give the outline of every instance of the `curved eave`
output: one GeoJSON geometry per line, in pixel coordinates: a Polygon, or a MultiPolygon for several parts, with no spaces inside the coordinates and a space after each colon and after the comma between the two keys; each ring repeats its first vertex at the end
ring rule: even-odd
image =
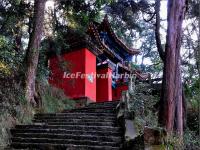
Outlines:
{"type": "Polygon", "coordinates": [[[140,51],[135,49],[127,51],[129,54],[136,55],[140,54],[140,51]]]}
{"type": "Polygon", "coordinates": [[[102,51],[106,51],[110,56],[114,58],[116,56],[111,52],[109,51],[107,46],[104,44],[102,42],[99,35],[98,30],[97,30],[95,25],[92,23],[90,23],[87,33],[94,36],[96,40],[100,46],[100,48],[102,51]]]}
{"type": "Polygon", "coordinates": [[[90,23],[90,24],[86,33],[88,33],[91,37],[91,35],[94,36],[94,37],[98,43],[99,46],[98,46],[101,51],[102,54],[104,50],[104,47],[101,42],[99,35],[99,34],[96,30],[96,28],[93,23],[90,23]]]}
{"type": "Polygon", "coordinates": [[[111,27],[109,22],[108,19],[107,14],[104,19],[103,20],[103,21],[100,26],[101,26],[101,28],[105,29],[110,36],[114,39],[116,43],[120,46],[128,53],[132,55],[136,55],[140,53],[140,51],[135,49],[132,49],[125,45],[116,35],[112,29],[112,27],[111,27]]]}
{"type": "Polygon", "coordinates": [[[134,73],[138,79],[139,78],[141,80],[145,80],[149,78],[150,76],[150,74],[148,73],[143,74],[138,72],[139,71],[135,70],[134,73]]]}

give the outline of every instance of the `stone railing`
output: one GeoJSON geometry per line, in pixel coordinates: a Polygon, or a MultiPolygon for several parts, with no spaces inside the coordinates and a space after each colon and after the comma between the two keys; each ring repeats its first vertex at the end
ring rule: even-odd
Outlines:
{"type": "Polygon", "coordinates": [[[123,128],[124,132],[124,149],[136,149],[140,150],[144,149],[149,150],[155,150],[159,148],[165,150],[165,147],[163,147],[163,139],[165,138],[166,134],[165,130],[164,130],[161,128],[153,128],[145,126],[144,125],[144,130],[142,134],[138,132],[134,124],[135,120],[135,115],[133,111],[132,109],[131,111],[131,103],[135,101],[133,100],[136,100],[135,93],[136,92],[135,88],[136,88],[135,84],[136,76],[132,76],[134,77],[130,78],[127,91],[122,92],[122,96],[120,101],[117,107],[117,117],[120,124],[123,128]]]}
{"type": "Polygon", "coordinates": [[[135,112],[131,111],[130,101],[134,99],[135,86],[135,82],[136,76],[132,76],[130,79],[128,86],[128,90],[122,92],[122,96],[118,106],[117,107],[117,113],[118,111],[117,117],[120,124],[123,127],[124,131],[124,149],[131,149],[133,148],[142,149],[144,148],[144,144],[139,142],[143,142],[144,141],[142,136],[140,136],[134,125],[134,113],[135,112]]]}

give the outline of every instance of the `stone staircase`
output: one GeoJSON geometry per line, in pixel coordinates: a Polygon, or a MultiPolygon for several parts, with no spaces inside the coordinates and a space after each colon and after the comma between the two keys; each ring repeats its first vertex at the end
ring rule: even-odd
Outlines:
{"type": "Polygon", "coordinates": [[[49,114],[35,114],[32,125],[16,125],[15,129],[11,129],[12,138],[10,147],[17,149],[23,149],[30,148],[28,149],[51,150],[117,150],[122,149],[123,137],[122,130],[117,123],[116,114],[115,108],[119,101],[115,101],[113,102],[93,103],[83,108],[75,109],[71,110],[67,110],[61,113],[49,114]]]}

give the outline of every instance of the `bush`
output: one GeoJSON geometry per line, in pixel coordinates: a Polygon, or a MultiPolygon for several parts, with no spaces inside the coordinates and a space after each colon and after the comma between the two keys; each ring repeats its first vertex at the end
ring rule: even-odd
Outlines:
{"type": "Polygon", "coordinates": [[[12,128],[17,124],[30,124],[32,121],[33,117],[36,112],[43,112],[45,113],[52,112],[50,113],[62,111],[64,109],[70,109],[74,107],[74,101],[71,101],[67,99],[62,90],[52,87],[47,83],[42,82],[38,85],[39,95],[41,95],[42,106],[38,109],[39,108],[34,108],[27,103],[26,99],[25,99],[23,87],[12,78],[11,78],[5,77],[7,78],[0,78],[1,82],[0,87],[0,149],[2,149],[8,145],[9,144],[10,134],[10,128],[12,128]]]}
{"type": "Polygon", "coordinates": [[[14,50],[13,49],[13,44],[7,39],[3,36],[0,35],[0,77],[9,77],[10,75],[14,75],[18,70],[22,62],[24,57],[24,53],[22,52],[18,52],[14,50]]]}
{"type": "Polygon", "coordinates": [[[157,125],[157,114],[154,110],[154,106],[158,101],[159,100],[157,96],[153,96],[152,93],[152,89],[150,85],[146,83],[137,83],[135,86],[135,90],[131,100],[130,103],[131,112],[132,110],[135,114],[135,120],[134,122],[136,127],[141,134],[143,134],[144,125],[145,126],[156,127],[157,125]]]}
{"type": "Polygon", "coordinates": [[[7,77],[5,78],[0,78],[1,82],[0,87],[0,132],[0,146],[2,149],[7,146],[8,143],[9,145],[10,132],[10,128],[14,127],[16,124],[29,123],[31,122],[34,112],[34,109],[26,103],[23,91],[21,85],[17,83],[16,82],[13,78],[9,78],[7,77]]]}
{"type": "Polygon", "coordinates": [[[68,99],[64,93],[63,90],[59,89],[48,84],[44,85],[45,84],[41,85],[40,84],[39,93],[41,96],[41,103],[42,101],[41,108],[37,111],[48,113],[59,112],[65,109],[70,109],[74,108],[75,104],[75,101],[71,100],[68,99]]]}
{"type": "Polygon", "coordinates": [[[184,133],[184,141],[185,149],[189,150],[192,149],[190,150],[195,149],[200,149],[200,142],[199,138],[194,131],[192,131],[188,129],[186,129],[184,133]]]}

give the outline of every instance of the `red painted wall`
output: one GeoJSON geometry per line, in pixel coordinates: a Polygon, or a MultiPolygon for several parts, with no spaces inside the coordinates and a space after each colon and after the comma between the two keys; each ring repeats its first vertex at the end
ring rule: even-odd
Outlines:
{"type": "Polygon", "coordinates": [[[128,89],[128,85],[119,85],[114,89],[113,87],[112,92],[113,101],[116,100],[120,100],[122,92],[123,91],[129,90],[128,89]]]}
{"type": "MultiPolygon", "coordinates": [[[[110,78],[102,78],[97,76],[97,102],[110,101],[112,101],[112,80],[111,76],[108,77],[110,78]]],[[[112,70],[108,67],[106,68],[97,69],[97,74],[109,74],[111,75],[112,74],[112,70]]]]}
{"type": "Polygon", "coordinates": [[[96,71],[96,56],[87,49],[83,48],[84,49],[77,50],[69,53],[63,54],[62,59],[65,60],[65,65],[68,69],[71,74],[73,73],[79,77],[77,78],[70,78],[72,77],[67,78],[63,78],[64,72],[59,67],[58,62],[58,58],[51,58],[49,62],[49,66],[52,73],[49,83],[57,87],[64,89],[65,94],[69,97],[74,99],[84,97],[86,97],[94,101],[96,101],[96,81],[94,78],[93,82],[90,82],[87,77],[81,76],[81,74],[88,74],[95,73],[96,71]]]}
{"type": "Polygon", "coordinates": [[[85,64],[85,73],[91,76],[93,76],[93,82],[89,81],[88,77],[85,78],[85,95],[89,97],[91,99],[96,101],[96,79],[95,74],[96,76],[95,72],[96,74],[96,56],[89,51],[87,49],[85,52],[85,59],[86,57],[85,64]]]}

